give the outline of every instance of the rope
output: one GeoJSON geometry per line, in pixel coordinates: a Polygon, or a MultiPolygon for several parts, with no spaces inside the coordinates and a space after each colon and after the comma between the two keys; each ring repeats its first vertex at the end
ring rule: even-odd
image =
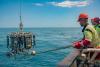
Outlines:
{"type": "Polygon", "coordinates": [[[49,52],[59,50],[68,48],[73,47],[72,45],[68,45],[68,46],[61,47],[53,49],[42,51],[35,53],[38,54],[49,52]]]}

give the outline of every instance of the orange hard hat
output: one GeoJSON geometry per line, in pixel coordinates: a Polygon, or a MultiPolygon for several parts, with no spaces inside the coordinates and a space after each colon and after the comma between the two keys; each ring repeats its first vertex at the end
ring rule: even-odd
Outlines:
{"type": "Polygon", "coordinates": [[[88,15],[85,13],[81,13],[79,16],[79,18],[88,18],[88,15]]]}

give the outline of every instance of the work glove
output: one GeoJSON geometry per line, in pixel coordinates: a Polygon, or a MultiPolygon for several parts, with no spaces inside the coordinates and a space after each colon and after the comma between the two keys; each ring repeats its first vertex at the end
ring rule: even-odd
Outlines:
{"type": "Polygon", "coordinates": [[[90,41],[88,39],[84,39],[80,42],[82,42],[83,46],[88,47],[90,45],[90,41]]]}
{"type": "Polygon", "coordinates": [[[90,45],[90,41],[86,39],[82,39],[84,40],[78,41],[73,43],[73,46],[78,49],[83,48],[81,47],[86,48],[90,45]]]}
{"type": "Polygon", "coordinates": [[[73,47],[78,48],[76,49],[80,49],[82,46],[81,45],[81,41],[78,41],[73,43],[73,47]]]}

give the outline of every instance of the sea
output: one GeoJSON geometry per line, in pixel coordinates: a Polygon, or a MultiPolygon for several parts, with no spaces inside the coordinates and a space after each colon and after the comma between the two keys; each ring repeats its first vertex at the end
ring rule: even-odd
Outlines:
{"type": "MultiPolygon", "coordinates": [[[[7,47],[7,40],[6,36],[11,32],[16,32],[20,29],[14,28],[0,28],[0,67],[57,67],[58,63],[59,63],[72,52],[75,48],[70,48],[62,49],[54,51],[50,51],[45,53],[37,54],[33,56],[34,55],[25,55],[27,54],[22,55],[18,55],[11,57],[6,56],[6,53],[10,50],[7,47]]],[[[48,28],[24,28],[24,31],[27,32],[32,32],[36,37],[36,46],[33,48],[31,48],[37,52],[35,53],[41,52],[39,51],[44,51],[53,49],[69,45],[73,45],[71,44],[76,41],[81,39],[83,36],[80,28],[74,27],[62,28],[64,27],[55,28],[52,27],[48,28]]]]}

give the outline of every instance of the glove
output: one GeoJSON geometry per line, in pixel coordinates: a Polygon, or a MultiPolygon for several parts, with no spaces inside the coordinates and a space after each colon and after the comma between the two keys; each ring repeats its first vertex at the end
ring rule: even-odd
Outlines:
{"type": "Polygon", "coordinates": [[[83,46],[81,46],[81,42],[79,41],[75,42],[74,41],[73,45],[75,48],[79,49],[83,46]]]}
{"type": "Polygon", "coordinates": [[[86,46],[90,45],[90,41],[86,39],[82,39],[84,40],[78,41],[73,43],[73,46],[78,49],[80,49],[82,47],[88,47],[86,46]]]}
{"type": "Polygon", "coordinates": [[[86,39],[84,39],[80,42],[82,42],[83,46],[87,46],[90,45],[90,41],[86,39]]]}

